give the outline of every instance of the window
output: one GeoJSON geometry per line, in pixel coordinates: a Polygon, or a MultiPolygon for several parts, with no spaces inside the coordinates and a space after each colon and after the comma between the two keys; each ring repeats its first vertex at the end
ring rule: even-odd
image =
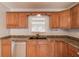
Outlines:
{"type": "Polygon", "coordinates": [[[46,18],[47,20],[46,16],[31,16],[30,19],[30,23],[31,27],[30,25],[31,29],[30,27],[31,32],[46,32],[46,18]]]}

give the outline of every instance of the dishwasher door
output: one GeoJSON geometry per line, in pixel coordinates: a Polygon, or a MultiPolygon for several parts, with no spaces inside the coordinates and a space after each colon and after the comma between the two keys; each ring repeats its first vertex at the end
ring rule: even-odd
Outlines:
{"type": "Polygon", "coordinates": [[[26,57],[26,42],[18,42],[20,41],[16,42],[18,41],[13,41],[12,44],[12,56],[15,57],[26,57]]]}

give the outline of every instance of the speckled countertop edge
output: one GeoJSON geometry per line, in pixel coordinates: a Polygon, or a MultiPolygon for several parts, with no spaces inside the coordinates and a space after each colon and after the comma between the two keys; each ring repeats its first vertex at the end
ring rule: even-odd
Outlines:
{"type": "MultiPolygon", "coordinates": [[[[45,37],[52,38],[65,38],[64,41],[69,44],[79,49],[79,38],[75,38],[70,36],[64,35],[48,35],[45,37]]],[[[31,36],[19,35],[14,35],[12,36],[7,36],[0,38],[0,39],[11,38],[11,40],[15,41],[18,40],[19,42],[19,40],[23,41],[24,40],[25,41],[31,36]],[[16,39],[12,39],[12,38],[16,38],[16,39]],[[19,38],[21,38],[21,39],[17,39],[19,38]],[[22,39],[23,37],[23,40],[21,40],[22,39]],[[26,38],[27,38],[27,39],[26,40],[26,38]]]]}

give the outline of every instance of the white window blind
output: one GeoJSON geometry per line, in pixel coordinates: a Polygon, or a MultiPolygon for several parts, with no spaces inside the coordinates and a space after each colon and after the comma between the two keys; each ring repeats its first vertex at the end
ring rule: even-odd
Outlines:
{"type": "Polygon", "coordinates": [[[31,32],[45,32],[46,30],[46,18],[42,16],[37,17],[36,15],[36,17],[32,17],[31,20],[30,24],[31,22],[31,32]]]}

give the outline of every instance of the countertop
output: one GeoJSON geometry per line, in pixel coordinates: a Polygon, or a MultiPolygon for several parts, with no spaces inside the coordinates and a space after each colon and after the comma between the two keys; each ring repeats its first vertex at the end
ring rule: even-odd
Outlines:
{"type": "MultiPolygon", "coordinates": [[[[49,40],[50,39],[50,40],[53,40],[53,39],[64,40],[65,42],[79,49],[79,38],[75,38],[70,36],[66,36],[66,35],[58,35],[58,36],[57,35],[49,35],[47,36],[48,39],[45,40],[49,40]],[[59,39],[59,38],[61,38],[59,39]],[[61,39],[62,38],[62,39],[61,39]]],[[[15,36],[7,36],[8,37],[0,38],[0,39],[10,38],[10,40],[12,40],[12,41],[27,41],[28,40],[30,36],[17,36],[15,35],[15,36]]],[[[41,38],[40,40],[42,40],[41,38]]],[[[32,39],[31,39],[32,40],[32,39]]],[[[34,39],[33,39],[34,40],[34,39]]]]}

